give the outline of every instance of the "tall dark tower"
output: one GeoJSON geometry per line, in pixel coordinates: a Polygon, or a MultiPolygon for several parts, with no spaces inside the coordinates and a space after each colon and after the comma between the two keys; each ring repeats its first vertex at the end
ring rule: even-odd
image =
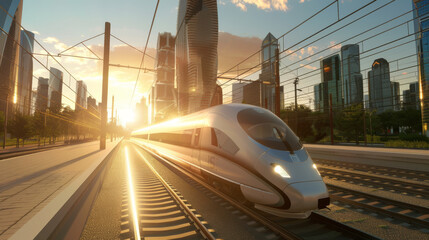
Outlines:
{"type": "Polygon", "coordinates": [[[204,109],[210,106],[216,88],[217,66],[218,25],[217,1],[213,0],[180,0],[179,7],[177,27],[178,32],[176,38],[176,77],[178,92],[178,106],[179,114],[183,115],[204,109]]]}
{"type": "Polygon", "coordinates": [[[429,38],[429,13],[428,8],[429,0],[413,0],[414,18],[415,32],[421,32],[415,35],[416,36],[417,50],[418,55],[419,77],[419,89],[422,120],[422,128],[423,134],[429,137],[429,66],[429,44],[428,46],[429,38]]]}
{"type": "Polygon", "coordinates": [[[6,102],[8,102],[8,116],[13,112],[13,103],[18,101],[15,94],[15,87],[17,83],[19,60],[19,45],[21,32],[20,28],[23,4],[22,0],[0,0],[0,6],[8,12],[8,14],[1,10],[0,11],[0,26],[7,34],[0,30],[0,111],[5,112],[6,110],[6,102]],[[8,15],[9,13],[13,18],[13,19],[8,15]]]}

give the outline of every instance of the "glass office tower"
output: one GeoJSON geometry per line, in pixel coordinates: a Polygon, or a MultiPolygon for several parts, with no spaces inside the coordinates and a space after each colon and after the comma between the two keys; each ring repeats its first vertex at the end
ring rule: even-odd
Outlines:
{"type": "Polygon", "coordinates": [[[429,75],[425,75],[427,73],[429,74],[429,11],[429,0],[413,0],[414,18],[415,31],[419,33],[416,36],[418,58],[419,74],[419,86],[420,102],[422,118],[422,126],[423,134],[429,137],[429,75]]]}

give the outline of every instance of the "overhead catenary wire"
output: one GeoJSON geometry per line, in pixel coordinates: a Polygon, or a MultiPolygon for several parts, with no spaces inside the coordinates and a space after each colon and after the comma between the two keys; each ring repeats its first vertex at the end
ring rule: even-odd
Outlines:
{"type": "MultiPolygon", "coordinates": [[[[411,13],[413,11],[408,11],[404,13],[387,21],[377,25],[377,26],[370,29],[371,30],[376,29],[376,28],[386,24],[387,23],[404,16],[407,14],[411,13]]],[[[407,37],[409,37],[416,34],[415,32],[414,34],[410,34],[400,39],[396,39],[388,43],[386,43],[380,46],[369,49],[363,52],[364,53],[374,50],[381,47],[386,46],[390,43],[398,41],[407,37]]],[[[291,64],[289,64],[289,66],[297,64],[302,61],[318,54],[329,49],[333,48],[335,45],[329,47],[298,61],[291,64]]],[[[410,20],[408,20],[402,23],[397,26],[384,31],[381,33],[384,33],[391,30],[397,28],[395,27],[401,26],[407,24],[411,21],[416,20],[414,19],[410,20]]],[[[306,67],[306,65],[304,65],[296,68],[288,72],[280,74],[283,75],[288,74],[290,73],[306,67]]],[[[369,15],[369,13],[368,13],[361,17],[355,20],[353,21],[355,21],[369,15]]],[[[349,40],[359,35],[360,34],[357,34],[351,38],[346,39],[349,40]]],[[[360,42],[365,41],[371,38],[371,37],[360,41],[360,42]]],[[[320,60],[316,60],[308,64],[314,63],[319,61],[320,60]]],[[[251,73],[246,76],[243,76],[244,78],[255,73],[251,73]]],[[[312,71],[320,71],[320,69],[316,68],[316,69],[312,71]]],[[[386,5],[384,5],[376,9],[379,9],[386,5]]],[[[233,91],[238,91],[241,89],[236,89],[233,91]]],[[[407,43],[402,43],[399,45],[403,45],[407,43]]],[[[375,10],[374,10],[370,12],[372,14],[375,10]]],[[[378,36],[377,34],[372,37],[374,37],[378,36]]],[[[280,82],[285,84],[285,81],[280,82]]],[[[226,94],[233,92],[231,91],[227,93],[226,94]]],[[[308,74],[307,72],[303,75],[308,74]]],[[[364,32],[368,31],[370,30],[366,30],[364,32]]],[[[390,1],[389,3],[386,4],[390,4],[390,1]]],[[[362,59],[365,58],[364,56],[362,59]]],[[[344,42],[346,41],[341,41],[344,42]]],[[[413,41],[408,41],[411,42],[413,41]]]]}
{"type": "Polygon", "coordinates": [[[147,47],[150,37],[153,26],[156,16],[160,0],[157,0],[157,3],[154,12],[152,20],[149,31],[146,42],[142,57],[141,62],[139,67],[137,77],[134,86],[130,101],[130,106],[134,96],[135,92],[137,87],[138,81],[140,74],[143,63],[144,65],[144,60],[146,53],[147,47]]]}

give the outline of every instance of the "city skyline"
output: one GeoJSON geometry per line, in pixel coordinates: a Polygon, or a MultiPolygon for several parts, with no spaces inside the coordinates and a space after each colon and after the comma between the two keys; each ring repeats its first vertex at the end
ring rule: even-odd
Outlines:
{"type": "MultiPolygon", "coordinates": [[[[219,17],[219,73],[258,50],[264,36],[269,32],[278,37],[296,24],[329,3],[329,1],[306,2],[290,1],[282,8],[276,7],[270,2],[269,7],[249,4],[244,4],[245,8],[228,1],[218,1],[219,17]],[[240,21],[234,21],[236,24],[226,24],[233,16],[239,17],[240,21]],[[248,25],[244,25],[244,21],[253,23],[251,32],[248,25]],[[287,24],[272,24],[281,19],[287,24]],[[255,22],[255,16],[259,16],[263,21],[255,22]]],[[[36,32],[36,38],[44,45],[53,52],[59,52],[87,38],[102,32],[103,21],[107,20],[112,21],[112,33],[133,45],[142,47],[144,40],[144,30],[147,34],[147,25],[150,21],[148,13],[154,9],[154,3],[148,3],[144,9],[147,13],[146,22],[132,18],[119,18],[113,14],[108,17],[101,15],[101,11],[92,11],[96,21],[88,22],[84,17],[76,22],[90,27],[74,34],[75,28],[68,31],[57,31],[56,35],[52,34],[53,29],[43,20],[36,25],[34,21],[29,20],[34,15],[29,8],[43,12],[44,8],[48,2],[36,6],[28,1],[24,7],[23,26],[36,32]],[[125,32],[121,25],[132,20],[137,24],[128,24],[136,29],[140,25],[146,25],[130,37],[130,32],[125,32]]],[[[111,83],[113,87],[109,94],[114,94],[117,100],[115,104],[122,109],[129,108],[131,102],[135,103],[148,92],[154,77],[152,73],[143,73],[138,85],[137,93],[133,100],[124,92],[133,87],[136,76],[136,71],[120,69],[111,67],[111,83]]],[[[70,72],[78,79],[85,80],[88,84],[88,91],[99,101],[101,95],[96,89],[101,80],[101,64],[90,60],[68,59],[64,57],[59,59],[70,68],[70,72]],[[94,67],[98,69],[98,73],[88,69],[94,67]]],[[[162,32],[169,31],[174,35],[176,31],[177,9],[179,5],[160,3],[159,15],[155,21],[154,32],[162,32]]],[[[287,64],[293,57],[296,61],[300,58],[306,58],[319,49],[338,43],[351,33],[349,29],[344,31],[292,54],[282,61],[280,65],[287,66],[290,70],[295,67],[287,64]]],[[[127,50],[123,43],[118,42],[112,42],[112,58],[130,65],[140,65],[141,54],[131,49],[127,50]],[[126,55],[128,60],[124,61],[126,55]]],[[[287,41],[280,41],[281,47],[290,45],[308,35],[309,29],[321,28],[323,21],[313,21],[311,25],[304,25],[300,31],[288,36],[287,41]]],[[[303,90],[298,97],[298,102],[302,105],[312,101],[312,86],[317,83],[318,79],[308,79],[300,82],[299,88],[303,90]]],[[[403,78],[401,89],[416,80],[415,72],[410,69],[406,69],[397,73],[393,78],[403,78]]],[[[344,16],[348,13],[369,2],[359,3],[352,1],[346,1],[340,4],[340,15],[344,16]]],[[[386,11],[398,14],[407,10],[411,10],[412,4],[401,1],[388,6],[386,11]]],[[[89,42],[88,45],[95,53],[103,55],[100,46],[102,37],[89,42]]],[[[285,104],[293,102],[292,85],[285,85],[285,104]]],[[[155,57],[156,34],[149,39],[148,53],[155,57]]],[[[380,57],[390,54],[386,59],[395,59],[399,52],[403,57],[411,48],[403,49],[392,54],[382,53],[380,57]]],[[[80,46],[69,53],[79,54],[95,57],[82,46],[80,46]]],[[[224,86],[224,103],[230,102],[231,96],[231,86],[224,86]]],[[[369,64],[366,57],[361,62],[363,74],[365,77],[369,64]]],[[[113,2],[107,1],[102,11],[120,11],[120,9],[112,10],[113,2]]],[[[296,65],[309,70],[317,66],[303,62],[296,65]]],[[[36,76],[46,76],[46,71],[36,66],[36,76]]],[[[72,12],[76,4],[65,4],[62,8],[67,8],[72,12]]],[[[150,67],[154,65],[150,58],[146,58],[144,65],[150,67]]],[[[319,20],[324,19],[328,22],[332,21],[332,16],[319,16],[319,20]]],[[[281,75],[281,82],[291,78],[290,74],[281,75]]],[[[96,4],[92,2],[85,11],[90,11],[95,8],[96,4]]],[[[339,44],[333,48],[332,53],[341,49],[339,44]]],[[[58,20],[67,24],[67,17],[58,20]]],[[[401,29],[394,34],[394,36],[407,30],[401,29]]],[[[380,6],[387,3],[383,1],[374,5],[380,6]]],[[[361,22],[356,29],[365,27],[361,22]]],[[[66,94],[72,94],[70,90],[64,89],[66,94]]],[[[336,9],[329,9],[331,13],[336,13],[336,9]]],[[[385,20],[387,16],[382,16],[379,20],[385,20]]],[[[41,57],[42,62],[46,61],[46,57],[41,57]]],[[[72,104],[64,98],[65,103],[72,104]]],[[[143,5],[134,2],[129,4],[143,5]]],[[[39,47],[36,51],[41,52],[39,47]]],[[[69,79],[70,75],[64,78],[69,79]]]]}

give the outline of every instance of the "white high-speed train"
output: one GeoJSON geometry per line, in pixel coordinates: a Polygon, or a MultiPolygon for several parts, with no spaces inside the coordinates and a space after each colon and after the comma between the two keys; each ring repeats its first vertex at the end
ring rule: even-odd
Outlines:
{"type": "Polygon", "coordinates": [[[298,138],[282,120],[266,109],[244,104],[227,104],[212,107],[189,115],[132,132],[133,139],[144,147],[155,152],[170,161],[183,166],[215,185],[221,187],[251,203],[258,209],[279,216],[295,218],[307,218],[312,210],[324,208],[330,203],[329,193],[315,165],[298,138]]]}

